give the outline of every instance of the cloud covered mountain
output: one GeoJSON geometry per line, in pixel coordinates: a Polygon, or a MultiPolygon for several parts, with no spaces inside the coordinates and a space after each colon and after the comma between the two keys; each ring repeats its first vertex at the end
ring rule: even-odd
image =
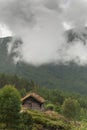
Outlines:
{"type": "MultiPolygon", "coordinates": [[[[8,37],[4,38],[0,38],[0,73],[5,73],[16,74],[20,76],[25,77],[30,80],[32,79],[32,80],[36,81],[36,83],[42,86],[44,86],[52,88],[58,88],[63,90],[75,92],[79,92],[83,94],[87,94],[87,66],[79,66],[73,63],[73,61],[69,64],[68,65],[58,64],[50,63],[52,64],[46,64],[36,67],[28,64],[21,61],[19,61],[15,60],[17,62],[14,62],[14,57],[15,57],[16,60],[20,55],[21,58],[21,56],[19,52],[17,52],[17,48],[20,47],[21,47],[22,41],[19,39],[15,40],[14,43],[11,48],[10,48],[9,44],[12,39],[11,37],[8,37]],[[9,54],[8,46],[9,46],[10,52],[9,54]]],[[[78,38],[76,34],[72,33],[73,34],[71,39],[69,40],[76,40],[78,38]]],[[[68,33],[69,37],[68,37],[69,39],[71,35],[70,36],[69,32],[68,33]]],[[[71,44],[71,43],[72,42],[68,43],[71,44]]],[[[71,30],[70,32],[71,34],[71,30]]]]}
{"type": "Polygon", "coordinates": [[[76,41],[82,42],[85,46],[87,42],[87,27],[85,27],[85,29],[84,27],[82,31],[78,31],[74,29],[76,28],[72,29],[71,29],[65,32],[65,37],[66,35],[67,41],[68,43],[72,43],[76,41]]]}

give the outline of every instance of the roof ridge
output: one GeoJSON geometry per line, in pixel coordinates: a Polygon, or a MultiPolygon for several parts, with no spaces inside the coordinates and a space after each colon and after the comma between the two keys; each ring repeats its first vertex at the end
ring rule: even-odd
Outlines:
{"type": "Polygon", "coordinates": [[[21,99],[21,101],[23,101],[29,97],[31,97],[35,98],[38,102],[42,103],[46,102],[44,101],[46,100],[39,95],[33,92],[34,93],[30,93],[26,95],[26,96],[21,99]]]}

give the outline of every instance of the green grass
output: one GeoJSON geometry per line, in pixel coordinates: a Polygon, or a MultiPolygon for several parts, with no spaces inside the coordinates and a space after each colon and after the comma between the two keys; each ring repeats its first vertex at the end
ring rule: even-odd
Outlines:
{"type": "Polygon", "coordinates": [[[43,128],[43,126],[48,129],[50,130],[50,129],[54,130],[58,128],[60,130],[87,130],[87,122],[85,121],[80,122],[76,121],[71,121],[67,119],[63,116],[57,113],[52,111],[51,113],[51,111],[43,112],[38,111],[34,110],[28,110],[28,112],[32,117],[34,122],[33,129],[34,130],[42,130],[43,128]]]}
{"type": "Polygon", "coordinates": [[[28,110],[28,112],[31,116],[32,115],[35,127],[37,126],[35,125],[40,125],[40,128],[42,126],[43,127],[44,126],[46,128],[55,130],[55,127],[57,129],[58,128],[60,130],[70,130],[71,129],[70,126],[71,126],[68,120],[67,120],[62,116],[55,112],[49,112],[51,113],[47,112],[43,112],[37,111],[28,110]]]}
{"type": "Polygon", "coordinates": [[[87,130],[87,122],[83,121],[79,123],[81,124],[79,125],[74,125],[73,123],[72,128],[71,130],[87,130]]]}

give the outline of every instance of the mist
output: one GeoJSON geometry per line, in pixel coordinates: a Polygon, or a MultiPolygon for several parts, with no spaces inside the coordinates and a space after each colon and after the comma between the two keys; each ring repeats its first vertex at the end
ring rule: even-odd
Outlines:
{"type": "MultiPolygon", "coordinates": [[[[85,27],[87,23],[87,1],[85,0],[56,0],[5,0],[0,0],[0,24],[2,25],[6,25],[8,28],[12,33],[14,38],[12,42],[8,43],[8,53],[9,55],[13,51],[14,42],[16,38],[19,38],[24,42],[19,46],[15,50],[17,53],[16,57],[13,58],[15,62],[22,61],[26,62],[29,64],[36,65],[40,65],[50,63],[54,63],[59,64],[61,63],[66,64],[71,62],[72,61],[79,65],[87,65],[87,44],[83,44],[85,43],[79,39],[68,44],[67,39],[64,34],[67,29],[74,29],[74,30],[80,37],[84,32],[87,33],[85,27]]],[[[85,42],[86,43],[86,39],[85,42]]]]}

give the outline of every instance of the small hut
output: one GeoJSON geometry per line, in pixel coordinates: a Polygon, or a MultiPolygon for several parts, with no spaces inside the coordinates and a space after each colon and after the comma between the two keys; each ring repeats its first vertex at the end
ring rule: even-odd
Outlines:
{"type": "Polygon", "coordinates": [[[35,93],[31,93],[25,96],[25,97],[21,99],[23,107],[26,108],[34,109],[38,110],[42,110],[40,111],[44,110],[44,104],[45,100],[40,96],[35,93]]]}

